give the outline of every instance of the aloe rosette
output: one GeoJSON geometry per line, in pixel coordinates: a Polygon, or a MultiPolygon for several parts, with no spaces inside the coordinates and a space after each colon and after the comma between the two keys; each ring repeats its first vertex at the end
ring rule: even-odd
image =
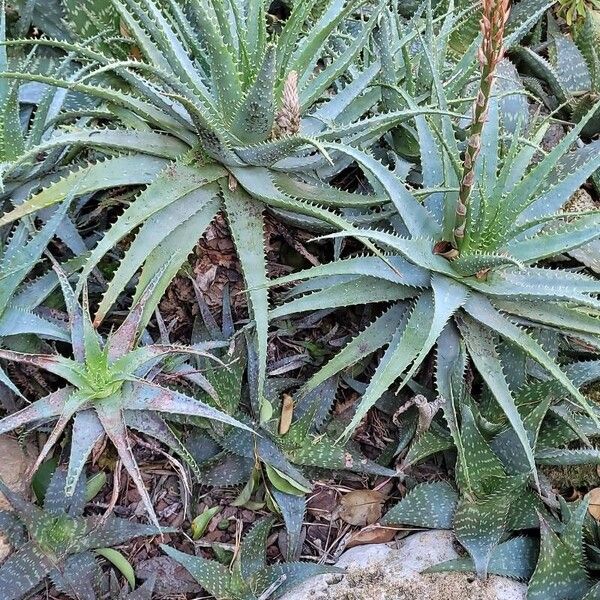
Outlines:
{"type": "Polygon", "coordinates": [[[102,104],[104,126],[87,125],[64,128],[13,161],[5,175],[53,148],[85,149],[99,159],[78,165],[72,172],[33,195],[0,218],[0,226],[54,204],[75,188],[77,196],[122,186],[146,186],[99,241],[82,272],[78,290],[101,259],[125,237],[136,232],[100,304],[95,320],[99,323],[140,267],[142,288],[161,270],[161,279],[154,292],[159,297],[217,213],[224,210],[239,255],[258,336],[261,388],[265,377],[268,308],[263,213],[267,208],[300,225],[326,226],[351,231],[353,226],[344,219],[338,209],[353,208],[363,212],[386,201],[381,196],[343,192],[326,182],[349,163],[342,153],[324,150],[325,142],[336,141],[343,145],[366,146],[390,128],[425,109],[410,109],[369,116],[380,96],[376,82],[379,66],[377,61],[363,60],[381,5],[367,11],[364,0],[338,0],[297,2],[278,35],[270,32],[262,0],[248,0],[237,5],[220,0],[186,2],[143,0],[112,0],[131,45],[131,53],[142,58],[124,60],[106,55],[93,47],[57,40],[20,40],[10,44],[33,44],[63,49],[85,65],[87,70],[74,80],[25,72],[3,72],[3,78],[46,83],[95,98],[102,104]]]}
{"type": "Polygon", "coordinates": [[[66,470],[59,466],[53,473],[44,497],[43,507],[32,503],[14,492],[0,480],[0,490],[12,507],[14,511],[0,511],[0,525],[14,551],[0,566],[0,583],[4,600],[19,600],[27,596],[48,576],[58,591],[78,600],[95,600],[100,596],[102,572],[95,553],[142,536],[154,536],[162,533],[159,528],[114,517],[105,518],[99,515],[84,516],[86,501],[86,479],[82,476],[75,484],[73,492],[70,496],[65,495],[66,470]]]}
{"type": "MultiPolygon", "coordinates": [[[[72,495],[84,465],[94,446],[106,435],[113,443],[123,463],[136,485],[145,507],[154,522],[158,523],[130,444],[128,427],[150,435],[187,459],[192,460],[185,447],[163,418],[172,415],[191,415],[216,420],[245,429],[250,428],[226,414],[192,397],[160,385],[153,381],[162,360],[171,355],[199,355],[214,359],[210,353],[211,349],[223,343],[208,342],[192,345],[160,344],[140,345],[139,340],[144,306],[153,292],[158,276],[150,284],[119,327],[103,340],[92,326],[85,294],[83,308],[78,302],[63,272],[56,267],[69,313],[73,359],[57,354],[31,354],[0,349],[0,358],[35,366],[54,374],[67,381],[67,385],[34,402],[21,410],[0,420],[0,432],[4,433],[26,425],[57,421],[32,469],[36,469],[54,446],[69,423],[73,421],[70,456],[66,481],[66,495],[72,495]]],[[[213,388],[206,383],[207,393],[214,394],[213,388]]]]}

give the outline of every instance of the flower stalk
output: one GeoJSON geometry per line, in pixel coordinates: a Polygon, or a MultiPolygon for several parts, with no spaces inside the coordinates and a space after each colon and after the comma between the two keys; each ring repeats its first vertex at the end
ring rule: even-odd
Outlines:
{"type": "Polygon", "coordinates": [[[454,244],[460,250],[465,234],[468,212],[469,200],[475,179],[475,164],[481,148],[481,135],[487,117],[490,98],[497,66],[504,54],[504,47],[503,43],[505,26],[509,16],[510,9],[509,4],[510,0],[482,0],[482,11],[481,30],[483,38],[482,43],[478,51],[478,58],[481,68],[481,75],[479,87],[473,110],[473,122],[471,126],[467,148],[465,153],[462,176],[456,210],[454,234],[454,244]]]}

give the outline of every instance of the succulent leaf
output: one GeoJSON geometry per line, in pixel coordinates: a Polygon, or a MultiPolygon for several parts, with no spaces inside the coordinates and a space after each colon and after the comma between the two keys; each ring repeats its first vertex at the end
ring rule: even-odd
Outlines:
{"type": "Polygon", "coordinates": [[[458,500],[458,493],[447,482],[436,482],[419,484],[412,489],[405,498],[384,515],[381,521],[381,525],[413,525],[419,527],[437,528],[448,529],[452,528],[453,519],[458,500]]]}
{"type": "MultiPolygon", "coordinates": [[[[531,537],[515,537],[496,546],[492,551],[488,567],[488,573],[527,582],[533,573],[538,551],[537,545],[531,537]]],[[[472,558],[460,558],[441,563],[425,570],[426,573],[447,572],[476,572],[472,558]]]]}
{"type": "Polygon", "coordinates": [[[219,600],[251,600],[259,597],[269,590],[277,597],[301,583],[306,579],[315,575],[338,572],[335,568],[308,563],[290,563],[265,566],[266,539],[272,524],[272,519],[266,518],[257,522],[242,541],[240,551],[234,562],[231,570],[216,562],[199,557],[188,555],[165,545],[161,546],[165,553],[184,566],[190,573],[205,589],[219,600]]]}
{"type": "Polygon", "coordinates": [[[528,598],[533,600],[545,598],[583,597],[590,587],[587,573],[580,558],[571,545],[564,542],[549,526],[543,519],[540,524],[541,534],[541,543],[539,557],[535,570],[529,583],[528,598]]]}

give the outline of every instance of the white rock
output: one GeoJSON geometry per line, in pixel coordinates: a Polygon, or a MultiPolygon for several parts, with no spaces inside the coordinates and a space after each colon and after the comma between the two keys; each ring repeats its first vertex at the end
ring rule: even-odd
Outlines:
{"type": "Polygon", "coordinates": [[[438,563],[458,557],[452,533],[447,531],[427,531],[414,534],[396,543],[359,546],[344,553],[336,565],[347,570],[345,576],[327,575],[316,577],[282,596],[280,600],[516,600],[525,600],[527,588],[524,584],[493,575],[483,583],[470,574],[450,573],[420,574],[423,570],[438,563]]]}

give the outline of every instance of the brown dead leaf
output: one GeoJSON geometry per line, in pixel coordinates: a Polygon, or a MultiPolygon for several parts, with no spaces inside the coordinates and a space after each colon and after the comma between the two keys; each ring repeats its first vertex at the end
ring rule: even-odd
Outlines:
{"type": "Polygon", "coordinates": [[[351,535],[346,545],[346,549],[361,545],[384,543],[391,542],[395,537],[398,531],[393,528],[381,526],[377,524],[367,526],[351,535]]]}
{"type": "Polygon", "coordinates": [[[349,524],[362,527],[373,524],[381,518],[382,512],[382,507],[385,497],[381,492],[372,490],[355,490],[343,496],[340,502],[339,511],[340,518],[349,524]]]}
{"type": "Polygon", "coordinates": [[[284,435],[288,432],[292,422],[294,406],[294,402],[292,397],[288,394],[283,394],[283,399],[282,408],[279,426],[279,434],[284,435]]]}
{"type": "Polygon", "coordinates": [[[173,559],[167,556],[157,556],[141,561],[136,565],[136,574],[142,581],[156,575],[156,584],[155,591],[161,597],[168,594],[171,597],[175,596],[180,597],[189,594],[197,595],[201,590],[201,588],[189,573],[189,572],[173,559]]]}
{"type": "Polygon", "coordinates": [[[593,517],[597,520],[600,520],[600,487],[592,489],[589,493],[589,504],[588,511],[592,517],[593,517]]]}
{"type": "Polygon", "coordinates": [[[338,508],[337,493],[333,488],[316,485],[307,502],[307,510],[310,514],[318,519],[321,518],[331,521],[334,511],[338,508]]]}
{"type": "MultiPolygon", "coordinates": [[[[25,477],[25,473],[33,463],[34,459],[31,455],[26,452],[15,438],[5,435],[0,435],[0,455],[2,459],[0,462],[0,476],[6,485],[16,492],[23,494],[28,489],[28,483],[25,477]]],[[[2,494],[0,492],[0,510],[10,510],[10,506],[2,494]]]]}
{"type": "MultiPolygon", "coordinates": [[[[24,494],[28,487],[25,474],[28,469],[33,463],[34,458],[25,452],[17,440],[6,435],[0,435],[0,456],[2,459],[0,462],[0,476],[4,482],[8,487],[16,492],[24,494]]],[[[10,552],[10,546],[0,534],[0,563],[10,552]]],[[[4,496],[0,493],[0,510],[12,510],[11,506],[6,500],[4,496]]]]}
{"type": "Polygon", "coordinates": [[[218,269],[217,265],[212,265],[204,271],[196,275],[195,282],[198,286],[198,287],[202,292],[206,292],[210,289],[214,282],[216,278],[218,269]]]}
{"type": "MultiPolygon", "coordinates": [[[[120,32],[123,37],[129,40],[133,40],[133,36],[130,31],[126,24],[121,20],[119,26],[120,32]]],[[[130,48],[129,57],[138,61],[142,60],[142,54],[138,46],[133,46],[130,48]]]]}
{"type": "Polygon", "coordinates": [[[11,548],[10,544],[6,541],[3,535],[0,535],[0,563],[10,554],[11,550],[11,548]]]}

